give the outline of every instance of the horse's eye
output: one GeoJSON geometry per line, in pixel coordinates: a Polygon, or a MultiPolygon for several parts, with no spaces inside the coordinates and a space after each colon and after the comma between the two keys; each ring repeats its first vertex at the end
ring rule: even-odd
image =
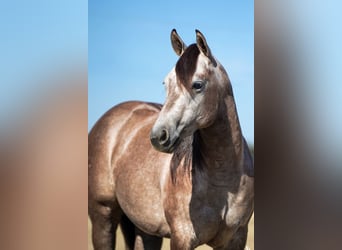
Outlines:
{"type": "Polygon", "coordinates": [[[202,90],[204,86],[204,83],[200,81],[197,81],[192,84],[192,89],[193,89],[197,92],[203,91],[202,90]]]}

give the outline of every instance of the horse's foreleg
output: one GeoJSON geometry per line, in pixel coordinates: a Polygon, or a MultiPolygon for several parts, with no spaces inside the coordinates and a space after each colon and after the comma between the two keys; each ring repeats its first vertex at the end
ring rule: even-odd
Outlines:
{"type": "Polygon", "coordinates": [[[114,216],[113,209],[109,205],[101,204],[97,203],[89,209],[89,214],[92,224],[92,238],[94,250],[113,250],[115,246],[115,240],[116,242],[115,234],[117,226],[119,222],[119,216],[114,216]]]}
{"type": "Polygon", "coordinates": [[[177,235],[171,233],[170,248],[172,250],[194,250],[195,248],[195,247],[191,242],[191,240],[186,237],[183,237],[187,235],[181,235],[177,236],[177,235]]]}
{"type": "Polygon", "coordinates": [[[194,247],[190,246],[192,245],[186,244],[182,244],[173,240],[171,240],[170,247],[171,250],[194,250],[194,247]]]}
{"type": "Polygon", "coordinates": [[[248,229],[248,226],[243,226],[245,227],[240,227],[236,233],[235,233],[234,237],[230,240],[229,244],[225,247],[220,248],[216,248],[213,250],[244,250],[246,245],[248,229]]]}

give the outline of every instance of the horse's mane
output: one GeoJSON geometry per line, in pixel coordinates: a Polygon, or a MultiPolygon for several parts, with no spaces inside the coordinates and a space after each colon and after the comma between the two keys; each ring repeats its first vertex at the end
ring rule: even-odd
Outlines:
{"type": "Polygon", "coordinates": [[[199,149],[199,144],[200,136],[197,130],[194,134],[183,139],[182,140],[175,150],[172,157],[170,166],[171,168],[171,175],[173,183],[176,183],[177,175],[177,169],[180,167],[183,173],[181,174],[186,174],[191,175],[192,171],[196,170],[195,168],[202,170],[203,168],[201,164],[201,159],[202,155],[199,149]]]}

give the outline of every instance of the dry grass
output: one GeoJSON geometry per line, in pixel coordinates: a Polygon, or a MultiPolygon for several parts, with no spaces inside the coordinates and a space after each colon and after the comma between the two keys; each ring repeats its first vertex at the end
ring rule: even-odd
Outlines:
{"type": "MultiPolygon", "coordinates": [[[[250,250],[254,250],[254,215],[253,215],[250,221],[249,226],[249,231],[248,236],[246,249],[250,250]]],[[[116,249],[119,250],[125,250],[123,238],[120,228],[117,232],[117,244],[116,249]]],[[[88,221],[88,250],[93,250],[91,239],[91,224],[89,219],[88,221]]],[[[168,239],[164,239],[163,243],[162,250],[169,250],[170,248],[169,249],[170,240],[168,239]]],[[[204,245],[197,248],[195,249],[200,250],[206,250],[213,249],[208,246],[204,245]]]]}

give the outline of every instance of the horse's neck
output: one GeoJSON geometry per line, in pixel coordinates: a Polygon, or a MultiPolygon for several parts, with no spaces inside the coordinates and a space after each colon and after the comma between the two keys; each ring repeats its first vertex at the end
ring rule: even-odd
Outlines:
{"type": "Polygon", "coordinates": [[[243,139],[233,97],[229,95],[225,100],[220,110],[219,115],[215,121],[210,127],[196,131],[193,136],[185,138],[182,142],[176,149],[173,155],[170,163],[172,179],[175,183],[178,177],[185,178],[184,180],[190,180],[191,172],[195,174],[205,172],[210,179],[217,186],[223,186],[227,183],[226,178],[230,178],[242,172],[243,148],[243,139]],[[188,172],[188,175],[183,174],[188,172]],[[192,151],[188,149],[191,147],[192,151]]]}
{"type": "Polygon", "coordinates": [[[198,148],[197,149],[201,155],[202,161],[205,165],[203,167],[207,168],[208,172],[220,170],[225,172],[238,171],[241,167],[241,163],[243,151],[243,139],[235,105],[233,96],[228,96],[225,100],[216,120],[210,127],[199,130],[198,148]]]}

